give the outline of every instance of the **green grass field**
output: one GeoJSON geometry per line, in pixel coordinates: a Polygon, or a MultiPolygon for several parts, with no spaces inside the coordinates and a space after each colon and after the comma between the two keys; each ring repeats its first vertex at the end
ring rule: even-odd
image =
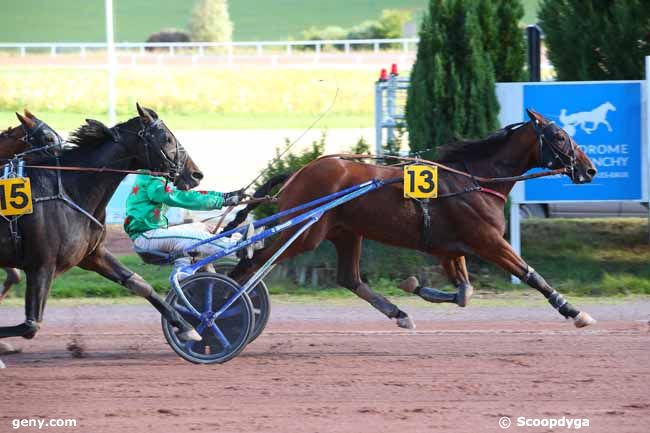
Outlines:
{"type": "MultiPolygon", "coordinates": [[[[158,113],[171,130],[218,130],[233,129],[240,130],[263,129],[296,129],[303,130],[309,127],[318,118],[318,114],[307,114],[303,113],[288,115],[280,113],[239,113],[231,114],[199,113],[187,115],[159,111],[158,113]]],[[[45,110],[34,110],[34,114],[61,133],[70,132],[85,123],[85,118],[92,118],[107,123],[107,117],[104,113],[53,112],[45,110]]],[[[315,126],[316,130],[326,130],[336,128],[374,128],[374,119],[371,113],[365,114],[345,114],[331,113],[319,120],[315,126]]],[[[0,111],[0,131],[10,126],[18,126],[18,121],[15,115],[15,111],[0,111]]],[[[118,122],[126,120],[137,115],[134,107],[132,113],[118,115],[118,122]]]]}
{"type": "MultiPolygon", "coordinates": [[[[523,223],[522,241],[523,257],[555,287],[563,293],[582,296],[620,296],[634,294],[650,295],[650,250],[647,220],[638,218],[621,219],[558,219],[528,220],[523,223]]],[[[52,292],[52,297],[104,297],[113,298],[129,295],[125,289],[94,274],[75,268],[55,281],[52,292]]],[[[536,293],[525,285],[513,286],[505,272],[483,264],[478,266],[473,259],[470,264],[472,283],[483,293],[497,293],[519,290],[536,293]]],[[[275,280],[268,280],[272,294],[280,295],[313,296],[331,298],[343,298],[351,296],[345,289],[329,288],[298,287],[294,283],[275,280]]],[[[165,292],[168,286],[167,280],[169,269],[143,265],[137,256],[132,255],[122,257],[123,262],[144,277],[158,290],[165,292]]],[[[396,286],[396,281],[380,279],[370,281],[373,286],[383,293],[392,296],[404,295],[396,286]]],[[[24,283],[12,295],[15,299],[24,293],[24,283]]]]}
{"type": "MultiPolygon", "coordinates": [[[[134,116],[136,101],[159,112],[172,129],[202,129],[305,128],[330,106],[339,90],[331,112],[319,123],[319,127],[371,127],[373,123],[375,73],[367,70],[317,70],[264,68],[262,73],[255,66],[220,70],[218,74],[205,69],[120,70],[117,81],[118,115],[122,120],[134,116]]],[[[104,121],[106,110],[107,76],[105,71],[72,69],[63,69],[1,68],[0,76],[0,129],[17,124],[14,112],[27,107],[52,126],[63,131],[78,127],[88,116],[104,121]],[[47,86],[37,85],[46,82],[47,86]]]]}
{"type": "MultiPolygon", "coordinates": [[[[418,18],[427,4],[427,0],[329,0],[325,2],[314,0],[237,0],[229,2],[231,18],[234,24],[234,41],[300,39],[302,32],[309,27],[334,25],[348,27],[358,24],[365,20],[377,18],[382,10],[388,8],[411,9],[418,18]]],[[[57,1],[31,0],[4,2],[0,16],[0,42],[95,42],[105,40],[103,0],[61,0],[57,1]]],[[[187,28],[193,2],[189,0],[114,0],[116,39],[120,41],[142,42],[152,33],[167,27],[187,28]]],[[[535,21],[538,0],[523,0],[527,12],[523,21],[526,25],[535,21]]]]}

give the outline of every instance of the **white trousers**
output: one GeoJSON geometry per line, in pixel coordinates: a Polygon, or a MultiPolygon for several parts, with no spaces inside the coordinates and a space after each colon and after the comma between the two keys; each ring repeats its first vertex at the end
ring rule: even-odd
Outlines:
{"type": "MultiPolygon", "coordinates": [[[[215,236],[208,231],[208,227],[203,223],[199,222],[174,226],[164,229],[156,229],[145,232],[139,236],[133,241],[135,246],[140,249],[149,250],[160,251],[168,253],[177,252],[189,247],[198,242],[215,236]]],[[[194,251],[198,251],[200,255],[205,256],[211,255],[235,244],[236,240],[229,238],[223,238],[198,246],[194,251]]]]}

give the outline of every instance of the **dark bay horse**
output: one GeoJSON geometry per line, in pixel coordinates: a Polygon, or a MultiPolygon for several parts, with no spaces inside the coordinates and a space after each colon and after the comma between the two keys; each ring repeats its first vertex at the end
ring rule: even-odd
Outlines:
{"type": "MultiPolygon", "coordinates": [[[[467,305],[473,292],[465,262],[465,255],[473,254],[499,266],[541,292],[562,316],[573,319],[578,328],[596,322],[585,312],[581,312],[570,304],[515,252],[504,238],[506,223],[504,213],[505,199],[515,182],[482,185],[491,189],[480,190],[477,180],[439,169],[439,198],[431,200],[425,209],[431,216],[429,229],[423,223],[424,207],[414,200],[404,199],[402,183],[388,185],[329,211],[279,257],[283,260],[316,248],[324,239],[334,243],[338,259],[338,283],[352,291],[402,327],[411,328],[414,324],[408,315],[383,296],[374,292],[361,278],[359,263],[363,237],[394,246],[421,251],[437,257],[457,292],[453,293],[420,286],[413,276],[400,284],[401,288],[430,302],[451,302],[463,307],[467,305]]],[[[486,178],[518,176],[533,168],[566,169],[566,173],[575,184],[590,182],[597,172],[594,165],[566,132],[534,111],[529,110],[530,122],[507,127],[483,140],[457,142],[439,149],[439,161],[452,168],[486,178]]],[[[287,181],[281,194],[279,208],[284,210],[371,179],[393,179],[402,177],[403,168],[370,165],[335,157],[324,157],[307,165],[287,181]]],[[[268,247],[256,252],[252,259],[242,259],[230,276],[240,282],[245,281],[296,231],[290,230],[281,233],[268,247]]]]}
{"type": "MultiPolygon", "coordinates": [[[[60,156],[61,166],[82,168],[76,171],[59,171],[51,169],[26,168],[26,174],[31,180],[35,211],[18,219],[19,243],[13,241],[8,223],[0,219],[0,265],[23,269],[26,275],[27,285],[25,300],[26,321],[20,325],[0,328],[0,337],[21,336],[28,339],[35,336],[43,319],[44,308],[53,279],[74,266],[94,271],[144,297],[178,328],[180,339],[201,340],[197,332],[169,305],[152,288],[144,279],[123,265],[104,247],[106,206],[125,174],[113,172],[81,171],[84,167],[126,170],[147,169],[166,173],[179,189],[188,189],[197,186],[203,175],[156,113],[137,105],[139,116],[110,128],[97,121],[90,120],[71,135],[70,142],[77,147],[66,151],[60,156]]],[[[41,161],[42,165],[53,165],[55,160],[41,161]]]]}
{"type": "MultiPolygon", "coordinates": [[[[56,155],[63,149],[64,141],[57,132],[44,122],[39,119],[29,111],[25,109],[24,116],[18,113],[15,113],[20,122],[19,126],[10,128],[5,131],[0,133],[0,160],[8,160],[21,153],[29,152],[25,159],[30,159],[42,153],[36,149],[42,149],[52,155],[56,155]]],[[[4,268],[6,276],[0,296],[0,302],[4,299],[12,286],[21,281],[21,274],[16,268],[4,268]]]]}

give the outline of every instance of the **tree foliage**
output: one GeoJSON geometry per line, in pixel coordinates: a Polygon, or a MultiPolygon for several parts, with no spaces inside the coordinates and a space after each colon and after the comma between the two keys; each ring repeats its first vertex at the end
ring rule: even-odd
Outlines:
{"type": "MultiPolygon", "coordinates": [[[[262,176],[255,185],[255,190],[265,183],[271,178],[281,174],[288,174],[296,171],[305,165],[323,155],[326,143],[326,134],[324,131],[319,140],[313,141],[310,147],[298,153],[288,152],[282,155],[291,145],[290,139],[285,139],[284,148],[276,147],[276,156],[267,165],[262,176]]],[[[273,214],[277,210],[274,204],[264,204],[255,209],[254,213],[256,220],[273,214]]],[[[278,186],[270,193],[274,194],[281,188],[278,186]]]]}
{"type": "MultiPolygon", "coordinates": [[[[255,190],[265,183],[270,179],[278,175],[294,173],[304,166],[323,155],[325,150],[327,138],[326,132],[323,132],[318,140],[313,141],[307,149],[296,153],[291,152],[284,153],[291,145],[290,139],[286,139],[283,147],[275,147],[276,156],[268,164],[263,174],[259,180],[255,185],[255,190]]],[[[364,137],[360,137],[357,142],[353,144],[348,152],[342,153],[363,154],[368,154],[371,148],[364,137]]],[[[273,214],[276,210],[275,206],[271,204],[267,204],[258,207],[254,212],[256,218],[259,219],[273,214]]],[[[276,187],[270,194],[275,194],[280,187],[276,187]]]]}
{"type": "Polygon", "coordinates": [[[488,23],[481,25],[482,29],[495,28],[495,39],[488,48],[494,65],[497,82],[515,82],[524,80],[524,67],[526,60],[526,41],[520,24],[525,12],[521,0],[502,0],[493,3],[488,0],[481,2],[493,6],[495,13],[495,26],[488,23]]]}
{"type": "Polygon", "coordinates": [[[233,26],[229,16],[227,0],[197,0],[192,13],[190,24],[190,32],[194,41],[209,42],[228,42],[232,40],[233,26]]]}
{"type": "Polygon", "coordinates": [[[509,49],[499,46],[501,36],[515,39],[516,18],[521,15],[522,10],[509,2],[491,2],[487,0],[430,0],[428,10],[422,21],[417,57],[412,71],[406,109],[410,148],[414,152],[430,149],[423,157],[434,158],[436,146],[455,140],[459,137],[481,137],[497,127],[498,104],[495,92],[495,63],[501,79],[510,81],[520,78],[524,59],[523,41],[511,45],[509,49]],[[504,16],[498,17],[501,12],[504,16]]]}
{"type": "Polygon", "coordinates": [[[628,0],[624,1],[604,0],[543,0],[540,5],[539,14],[540,22],[548,49],[548,56],[555,68],[558,80],[566,81],[643,79],[644,57],[650,54],[650,6],[647,0],[628,0]]]}
{"type": "MultiPolygon", "coordinates": [[[[402,37],[403,26],[411,20],[412,14],[409,10],[389,9],[384,9],[379,20],[367,20],[348,29],[337,26],[330,26],[322,28],[312,27],[303,32],[303,37],[308,40],[358,39],[393,39],[402,37]]],[[[341,49],[343,47],[336,47],[341,49]]]]}

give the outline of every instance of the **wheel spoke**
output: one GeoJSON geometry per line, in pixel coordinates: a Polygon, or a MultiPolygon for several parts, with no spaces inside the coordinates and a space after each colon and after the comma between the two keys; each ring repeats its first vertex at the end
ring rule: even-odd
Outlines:
{"type": "Polygon", "coordinates": [[[176,311],[183,315],[195,317],[195,318],[200,319],[201,317],[202,316],[198,315],[184,306],[179,304],[175,304],[174,307],[176,311]]]}
{"type": "Polygon", "coordinates": [[[212,323],[210,327],[214,334],[221,343],[226,349],[230,347],[232,345],[216,324],[212,323]]]}
{"type": "Polygon", "coordinates": [[[218,319],[220,319],[229,318],[237,315],[241,313],[241,307],[237,305],[234,305],[231,307],[218,317],[218,319]]]}
{"type": "Polygon", "coordinates": [[[214,282],[212,279],[207,286],[204,292],[204,312],[210,311],[212,310],[213,298],[213,288],[214,282]]]}

